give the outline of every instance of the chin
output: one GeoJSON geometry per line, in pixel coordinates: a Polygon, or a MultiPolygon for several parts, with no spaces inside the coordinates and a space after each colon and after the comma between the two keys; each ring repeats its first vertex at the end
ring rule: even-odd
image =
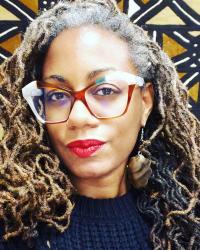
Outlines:
{"type": "Polygon", "coordinates": [[[72,174],[76,177],[78,178],[85,179],[93,179],[105,177],[107,175],[111,172],[111,170],[107,168],[106,169],[104,168],[105,169],[95,166],[90,166],[92,167],[86,166],[88,167],[82,167],[77,169],[77,168],[73,170],[72,168],[71,170],[72,174]]]}

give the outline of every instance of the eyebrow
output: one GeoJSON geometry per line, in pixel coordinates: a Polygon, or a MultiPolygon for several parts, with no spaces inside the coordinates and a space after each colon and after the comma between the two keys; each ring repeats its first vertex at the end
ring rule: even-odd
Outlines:
{"type": "MultiPolygon", "coordinates": [[[[91,72],[87,74],[87,80],[91,80],[97,76],[98,74],[108,71],[116,71],[117,69],[113,67],[106,67],[108,68],[103,68],[92,71],[91,72]]],[[[60,82],[65,84],[70,85],[69,81],[62,76],[60,75],[53,75],[46,77],[42,80],[54,79],[60,82]]]]}

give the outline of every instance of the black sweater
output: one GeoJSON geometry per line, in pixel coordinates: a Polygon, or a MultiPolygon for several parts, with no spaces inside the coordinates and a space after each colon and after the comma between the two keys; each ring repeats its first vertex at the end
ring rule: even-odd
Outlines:
{"type": "MultiPolygon", "coordinates": [[[[56,250],[118,250],[116,249],[125,250],[144,250],[153,249],[150,243],[149,234],[150,229],[144,216],[141,215],[136,207],[136,192],[132,189],[125,194],[119,197],[106,199],[94,199],[78,195],[74,196],[75,206],[72,212],[70,224],[66,231],[63,233],[58,233],[54,228],[49,228],[45,225],[39,226],[39,237],[34,242],[35,245],[33,249],[43,250],[47,250],[51,249],[56,250]]],[[[7,243],[0,242],[0,250],[17,250],[15,249],[23,250],[29,248],[18,238],[17,238],[7,243]]]]}

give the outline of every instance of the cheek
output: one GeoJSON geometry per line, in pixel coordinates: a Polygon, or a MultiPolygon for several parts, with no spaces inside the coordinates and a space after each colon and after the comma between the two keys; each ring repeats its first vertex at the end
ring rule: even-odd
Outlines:
{"type": "Polygon", "coordinates": [[[65,125],[61,123],[62,124],[47,124],[46,127],[49,137],[53,143],[54,144],[56,145],[59,141],[63,141],[64,139],[64,134],[66,133],[64,133],[66,129],[65,130],[65,125]]]}
{"type": "Polygon", "coordinates": [[[126,120],[125,124],[122,125],[119,130],[118,133],[117,137],[116,137],[119,143],[120,148],[118,149],[124,151],[128,153],[131,152],[135,145],[140,128],[139,123],[134,119],[128,119],[130,120],[126,120]]]}
{"type": "Polygon", "coordinates": [[[126,151],[131,152],[136,142],[141,126],[141,122],[142,108],[139,101],[137,106],[133,104],[138,103],[136,102],[131,102],[128,110],[126,114],[120,118],[117,124],[116,125],[117,131],[116,138],[118,142],[120,145],[120,150],[121,150],[125,149],[126,151]]]}

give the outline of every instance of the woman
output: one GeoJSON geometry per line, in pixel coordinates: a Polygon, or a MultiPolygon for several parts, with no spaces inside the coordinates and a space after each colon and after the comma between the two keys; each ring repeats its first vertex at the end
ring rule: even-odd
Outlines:
{"type": "Polygon", "coordinates": [[[31,23],[24,36],[23,42],[11,58],[5,61],[1,67],[1,75],[2,81],[0,99],[2,123],[5,132],[1,141],[0,202],[0,217],[3,224],[3,238],[0,249],[27,249],[25,240],[31,248],[41,249],[198,249],[200,245],[199,203],[200,177],[199,167],[200,145],[199,133],[200,123],[189,111],[186,89],[179,80],[173,64],[157,44],[147,37],[142,29],[132,24],[125,14],[120,13],[114,1],[86,1],[80,0],[73,2],[60,2],[31,23]],[[149,167],[151,163],[152,173],[148,181],[149,167]]]}

